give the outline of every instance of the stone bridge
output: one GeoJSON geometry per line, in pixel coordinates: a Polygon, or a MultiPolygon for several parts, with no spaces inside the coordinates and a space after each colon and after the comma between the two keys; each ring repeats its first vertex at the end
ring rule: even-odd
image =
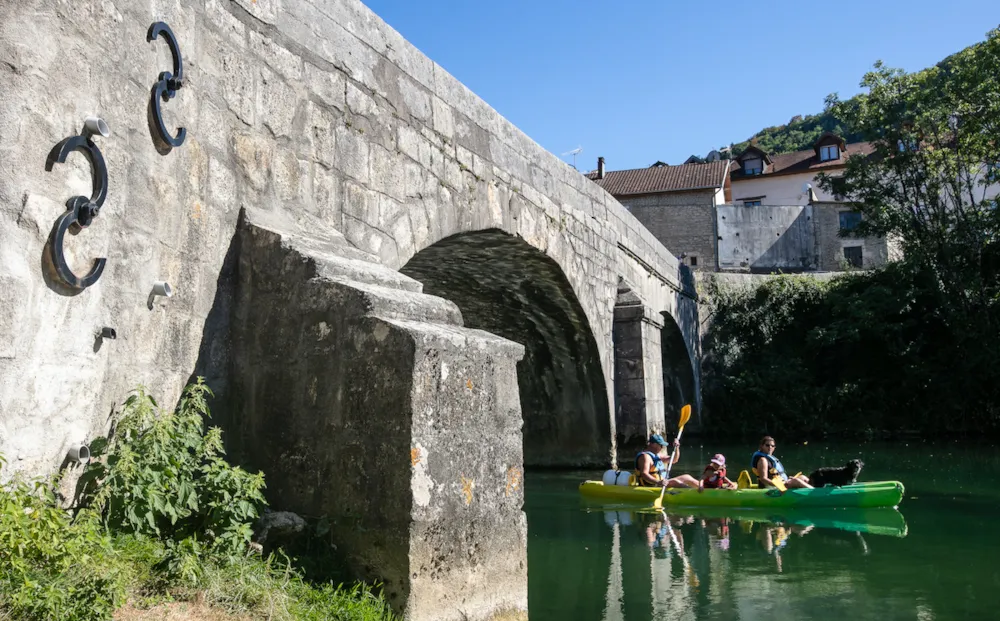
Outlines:
{"type": "Polygon", "coordinates": [[[499,610],[526,608],[526,525],[521,512],[523,465],[604,467],[615,460],[615,446],[632,447],[689,401],[698,407],[698,305],[676,259],[606,192],[537,145],[358,2],[352,0],[21,0],[0,5],[0,295],[0,448],[15,470],[44,473],[59,467],[69,449],[107,432],[110,411],[140,382],[171,403],[192,376],[205,375],[218,396],[214,408],[234,460],[266,472],[272,505],[332,520],[339,553],[359,577],[382,579],[391,602],[411,619],[486,619],[499,610]],[[92,137],[108,167],[107,200],[89,227],[58,231],[68,198],[94,193],[92,164],[77,152],[52,164],[49,152],[62,140],[81,133],[89,115],[106,120],[111,135],[92,137]],[[163,37],[147,41],[150,25],[163,20],[174,31],[183,60],[184,83],[159,106],[167,129],[186,128],[184,143],[172,147],[157,131],[156,83],[174,61],[163,37]],[[96,283],[82,289],[69,286],[55,256],[59,247],[75,275],[86,274],[97,256],[108,260],[96,283]],[[172,298],[150,294],[157,280],[171,284],[172,298]],[[115,329],[117,339],[101,338],[102,327],[115,329]]]}

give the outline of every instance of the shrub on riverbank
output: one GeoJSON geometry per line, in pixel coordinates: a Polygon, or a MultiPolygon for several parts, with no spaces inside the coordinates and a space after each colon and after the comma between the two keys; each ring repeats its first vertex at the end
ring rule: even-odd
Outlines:
{"type": "Polygon", "coordinates": [[[349,589],[327,584],[310,584],[281,553],[262,558],[249,548],[252,526],[264,504],[264,478],[226,463],[219,429],[204,430],[209,390],[200,380],[186,389],[175,412],[162,412],[142,389],[129,398],[105,450],[95,444],[95,462],[89,465],[80,483],[77,510],[60,509],[55,479],[29,483],[16,479],[0,488],[0,619],[57,620],[109,619],[126,603],[138,608],[173,601],[196,601],[226,615],[290,619],[391,620],[386,603],[362,584],[349,589]]]}
{"type": "Polygon", "coordinates": [[[712,319],[705,343],[704,392],[706,412],[713,422],[706,430],[721,436],[748,437],[769,433],[797,439],[822,436],[877,437],[911,434],[960,435],[1000,434],[1000,384],[995,379],[1000,357],[1000,339],[994,327],[1000,319],[997,306],[990,304],[969,315],[947,303],[935,278],[920,268],[900,262],[872,272],[849,274],[824,282],[804,276],[780,276],[748,289],[710,283],[707,291],[712,319]]]}

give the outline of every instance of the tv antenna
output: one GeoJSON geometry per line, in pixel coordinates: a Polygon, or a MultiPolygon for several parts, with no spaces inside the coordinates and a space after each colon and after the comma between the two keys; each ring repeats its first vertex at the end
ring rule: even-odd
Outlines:
{"type": "Polygon", "coordinates": [[[576,170],[576,156],[583,151],[582,147],[578,145],[578,147],[570,151],[563,153],[561,157],[565,157],[569,155],[573,155],[573,166],[576,170]]]}

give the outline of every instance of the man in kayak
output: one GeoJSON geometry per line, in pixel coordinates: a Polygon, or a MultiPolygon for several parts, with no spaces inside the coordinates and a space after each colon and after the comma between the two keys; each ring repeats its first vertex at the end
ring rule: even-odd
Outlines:
{"type": "Polygon", "coordinates": [[[671,478],[669,480],[665,479],[668,463],[676,463],[680,456],[679,443],[675,438],[673,445],[675,452],[673,461],[669,462],[669,456],[665,459],[660,456],[668,445],[661,434],[652,434],[649,438],[646,449],[638,453],[635,461],[636,471],[636,478],[640,486],[665,487],[698,487],[698,481],[691,476],[686,474],[671,478]]]}
{"type": "Polygon", "coordinates": [[[751,467],[758,480],[758,487],[776,487],[772,481],[776,477],[783,481],[786,488],[812,488],[807,477],[800,474],[791,477],[787,475],[781,462],[773,455],[776,444],[773,438],[767,435],[761,440],[760,447],[752,456],[751,467]]]}

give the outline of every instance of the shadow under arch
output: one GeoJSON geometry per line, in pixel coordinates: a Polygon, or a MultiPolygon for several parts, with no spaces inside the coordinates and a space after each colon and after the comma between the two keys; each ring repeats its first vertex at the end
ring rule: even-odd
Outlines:
{"type": "Polygon", "coordinates": [[[523,422],[524,465],[532,466],[592,466],[605,465],[612,445],[610,415],[598,347],[585,314],[571,286],[557,262],[523,240],[494,228],[458,234],[441,240],[415,254],[399,271],[423,284],[425,293],[451,300],[460,308],[466,327],[483,330],[522,344],[526,354],[518,366],[518,381],[523,422]]]}
{"type": "Polygon", "coordinates": [[[670,313],[662,312],[663,326],[661,330],[661,351],[664,399],[664,412],[668,428],[676,429],[677,422],[681,408],[686,404],[691,404],[693,408],[690,431],[700,431],[698,391],[694,366],[696,358],[690,352],[679,324],[670,313]]]}

